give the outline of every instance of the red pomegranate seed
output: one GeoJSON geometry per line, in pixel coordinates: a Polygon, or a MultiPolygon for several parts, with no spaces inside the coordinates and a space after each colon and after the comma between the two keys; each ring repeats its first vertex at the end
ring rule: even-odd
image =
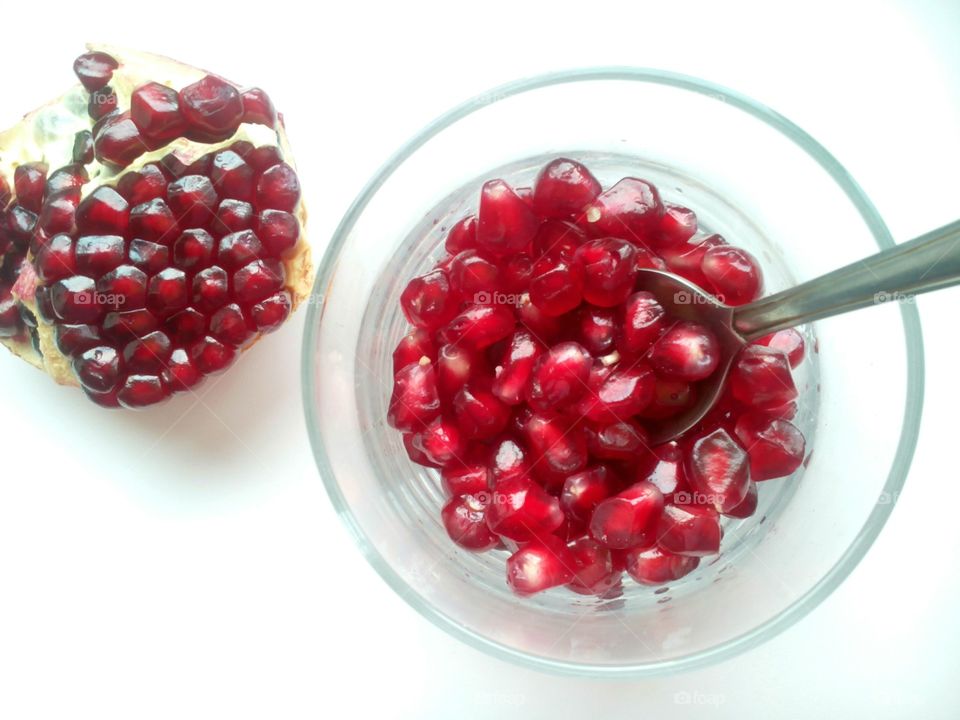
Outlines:
{"type": "Polygon", "coordinates": [[[169,315],[187,306],[190,299],[190,290],[185,273],[181,270],[174,268],[166,268],[152,277],[148,286],[147,301],[151,310],[160,315],[169,315]]]}
{"type": "Polygon", "coordinates": [[[592,237],[612,237],[621,238],[641,247],[649,246],[658,232],[663,211],[663,205],[656,189],[653,185],[643,180],[628,177],[623,179],[598,196],[595,201],[587,205],[580,223],[592,237]]]}
{"type": "Polygon", "coordinates": [[[624,308],[624,316],[623,329],[619,339],[618,348],[622,354],[629,356],[640,356],[645,354],[660,337],[666,328],[665,311],[653,295],[649,292],[641,291],[628,296],[624,308]]]}
{"type": "Polygon", "coordinates": [[[219,196],[245,201],[252,199],[254,184],[254,170],[235,152],[231,150],[223,150],[214,155],[211,162],[210,178],[219,196]]]}
{"type": "Polygon", "coordinates": [[[169,265],[169,250],[167,246],[140,239],[134,239],[130,243],[127,253],[127,257],[131,264],[148,273],[155,273],[169,265]]]}
{"type": "Polygon", "coordinates": [[[571,590],[580,594],[604,596],[618,589],[623,571],[618,567],[610,550],[588,537],[579,537],[568,546],[573,559],[574,578],[566,586],[571,590]]]}
{"type": "Polygon", "coordinates": [[[277,123],[277,113],[272,102],[266,92],[259,88],[250,88],[244,90],[241,94],[243,109],[242,122],[265,125],[269,127],[275,127],[277,123]]]}
{"type": "Polygon", "coordinates": [[[657,255],[644,248],[636,248],[636,265],[638,269],[643,269],[668,270],[666,263],[657,255]]]}
{"type": "Polygon", "coordinates": [[[600,362],[591,372],[588,391],[578,406],[577,410],[595,423],[617,422],[631,417],[641,412],[651,401],[655,385],[655,374],[644,363],[626,367],[604,368],[600,362]]]}
{"type": "Polygon", "coordinates": [[[646,482],[638,482],[615,496],[605,499],[596,506],[590,518],[590,532],[593,538],[610,549],[620,550],[635,547],[650,547],[655,541],[654,530],[664,506],[664,498],[656,487],[646,482]]]}
{"type": "Polygon", "coordinates": [[[576,339],[594,356],[607,355],[613,348],[617,330],[616,315],[613,309],[607,308],[599,308],[589,305],[584,305],[577,314],[577,326],[576,339]]]}
{"type": "Polygon", "coordinates": [[[761,295],[763,282],[759,265],[753,256],[741,248],[726,245],[709,248],[706,252],[701,265],[701,269],[708,282],[708,286],[721,301],[727,304],[736,306],[749,303],[761,295]]]}
{"type": "Polygon", "coordinates": [[[423,452],[414,445],[414,434],[410,433],[403,433],[402,437],[402,441],[408,457],[411,461],[422,466],[432,468],[439,468],[439,466],[429,460],[423,452]]]}
{"type": "Polygon", "coordinates": [[[191,229],[184,232],[174,244],[173,249],[174,263],[180,268],[191,271],[206,267],[212,259],[215,243],[214,237],[204,229],[191,229]]]}
{"type": "Polygon", "coordinates": [[[78,78],[86,90],[90,92],[100,89],[109,83],[115,70],[119,67],[119,63],[111,56],[102,52],[88,52],[78,57],[74,62],[73,69],[78,78]]]}
{"type": "Polygon", "coordinates": [[[74,253],[74,244],[72,239],[69,235],[57,234],[38,252],[35,262],[37,275],[42,281],[49,284],[76,274],[76,265],[74,253]]]}
{"type": "Polygon", "coordinates": [[[526,400],[533,408],[546,411],[575,402],[587,390],[592,360],[586,349],[574,342],[563,342],[555,345],[545,352],[539,355],[532,369],[526,392],[526,400]]]}
{"type": "Polygon", "coordinates": [[[84,167],[78,164],[72,164],[60,168],[52,173],[47,180],[45,194],[47,198],[67,194],[79,203],[81,187],[89,180],[89,175],[84,167]]]}
{"type": "Polygon", "coordinates": [[[688,475],[691,487],[697,494],[697,501],[714,506],[721,513],[727,512],[738,506],[746,496],[749,487],[750,477],[747,454],[725,429],[720,428],[694,441],[690,449],[688,475]]]}
{"type": "Polygon", "coordinates": [[[674,325],[654,344],[650,353],[650,362],[658,372],[671,378],[689,381],[698,381],[709,377],[719,365],[721,352],[719,342],[713,332],[704,326],[697,323],[685,321],[674,325]]]}
{"type": "Polygon", "coordinates": [[[437,389],[436,375],[432,363],[420,361],[406,366],[396,373],[392,396],[389,403],[388,422],[392,427],[409,432],[415,432],[421,430],[430,422],[440,414],[440,401],[437,389]]]}
{"type": "Polygon", "coordinates": [[[451,255],[455,255],[465,250],[476,249],[476,216],[470,215],[457,222],[449,231],[445,240],[445,249],[451,255]]]}
{"type": "Polygon", "coordinates": [[[208,75],[200,80],[183,88],[179,94],[179,103],[181,112],[188,126],[187,137],[204,142],[213,142],[227,139],[236,131],[243,117],[244,109],[240,94],[236,88],[220,78],[208,75]]]}
{"type": "Polygon", "coordinates": [[[673,554],[659,547],[654,547],[646,549],[634,549],[627,552],[625,559],[627,573],[638,583],[652,586],[665,584],[679,579],[695,570],[699,564],[699,558],[673,554]]]}
{"type": "Polygon", "coordinates": [[[756,511],[758,504],[758,493],[756,484],[750,481],[747,493],[743,500],[734,508],[724,513],[725,516],[741,519],[747,518],[753,515],[756,511]]]}
{"type": "Polygon", "coordinates": [[[490,453],[489,469],[493,486],[496,487],[509,480],[526,479],[530,470],[530,464],[526,452],[513,438],[504,437],[493,443],[490,453]]]}
{"type": "Polygon", "coordinates": [[[83,324],[75,325],[58,325],[55,330],[55,341],[58,349],[65,355],[72,357],[101,344],[101,334],[96,326],[83,324]]]}
{"type": "Polygon", "coordinates": [[[207,360],[201,361],[216,366],[221,358],[228,363],[233,361],[229,353],[231,349],[222,350],[219,342],[212,338],[207,338],[210,342],[199,342],[204,338],[207,328],[207,318],[191,307],[171,315],[166,322],[166,329],[177,344],[186,346],[195,343],[195,347],[190,348],[191,353],[203,354],[207,355],[207,360]]]}
{"type": "Polygon", "coordinates": [[[172,345],[170,340],[164,332],[156,331],[143,337],[130,341],[123,350],[124,369],[135,374],[156,372],[163,369],[172,351],[172,345]]]}
{"type": "Polygon", "coordinates": [[[189,349],[190,357],[198,369],[203,373],[208,375],[220,373],[228,368],[236,358],[236,349],[221,343],[213,337],[207,336],[197,342],[189,349]]]}
{"type": "Polygon", "coordinates": [[[257,184],[255,194],[255,201],[258,209],[262,211],[269,209],[293,212],[299,203],[301,192],[299,180],[294,170],[287,163],[280,163],[263,172],[257,184]]]}
{"type": "Polygon", "coordinates": [[[528,289],[533,267],[533,260],[527,253],[520,253],[506,260],[501,269],[501,289],[508,294],[520,294],[528,289]]]}
{"type": "Polygon", "coordinates": [[[0,288],[0,338],[8,338],[17,337],[21,332],[23,328],[17,300],[13,296],[11,292],[8,288],[0,288]]]}
{"type": "Polygon", "coordinates": [[[217,261],[220,265],[229,270],[235,270],[260,257],[264,251],[259,239],[251,230],[242,230],[224,236],[220,241],[217,253],[217,261]]]}
{"type": "Polygon", "coordinates": [[[493,256],[505,256],[514,254],[527,248],[536,233],[539,223],[529,206],[502,180],[491,180],[484,184],[481,191],[476,234],[476,244],[480,250],[493,256]]]}
{"type": "Polygon", "coordinates": [[[532,303],[547,316],[554,317],[565,314],[578,306],[583,298],[583,271],[581,265],[559,256],[545,256],[535,263],[531,276],[529,294],[532,303]]]}
{"type": "Polygon", "coordinates": [[[584,522],[589,521],[593,511],[598,504],[612,495],[615,490],[615,479],[610,469],[604,465],[598,465],[567,476],[563,484],[560,500],[562,508],[567,514],[584,522]]]}
{"type": "Polygon", "coordinates": [[[170,208],[163,199],[158,198],[131,208],[130,212],[129,231],[132,236],[143,240],[165,244],[171,243],[179,234],[179,229],[177,220],[170,208]]]}
{"type": "Polygon", "coordinates": [[[143,308],[122,312],[110,312],[104,317],[102,326],[105,337],[117,342],[125,342],[132,338],[141,337],[159,328],[159,321],[154,314],[143,308]]]}
{"type": "Polygon", "coordinates": [[[174,392],[186,391],[193,387],[203,378],[184,348],[177,348],[172,352],[162,376],[164,384],[174,392]]]}
{"type": "Polygon", "coordinates": [[[601,307],[612,307],[624,302],[633,290],[637,272],[635,247],[628,241],[612,237],[591,240],[580,246],[574,256],[574,262],[583,268],[583,297],[588,302],[601,307]]]}
{"type": "Polygon", "coordinates": [[[521,327],[531,332],[536,339],[543,343],[548,343],[558,338],[562,329],[561,318],[548,316],[532,302],[529,292],[518,297],[518,303],[514,308],[515,315],[518,323],[521,327]]]}
{"type": "Polygon", "coordinates": [[[87,109],[89,115],[96,123],[112,115],[116,114],[119,102],[118,98],[114,90],[110,86],[91,92],[88,102],[87,109]]]}
{"type": "Polygon", "coordinates": [[[497,546],[500,542],[498,536],[491,532],[486,522],[486,512],[490,497],[486,491],[475,495],[469,494],[456,496],[449,500],[441,511],[441,517],[445,528],[450,538],[457,544],[466,549],[473,551],[485,551],[497,546]]]}
{"type": "Polygon", "coordinates": [[[117,185],[117,190],[127,201],[133,207],[165,196],[167,180],[161,170],[154,164],[146,164],[138,172],[128,173],[122,176],[117,185]]]}
{"type": "Polygon", "coordinates": [[[674,416],[690,408],[695,404],[697,397],[696,385],[679,379],[657,377],[653,398],[650,403],[640,414],[643,418],[654,419],[662,419],[674,416]]]}
{"type": "Polygon", "coordinates": [[[647,450],[647,433],[638,423],[630,419],[612,422],[588,429],[588,445],[590,453],[593,457],[614,460],[634,461],[647,450]]]}
{"type": "Polygon", "coordinates": [[[53,310],[58,318],[67,323],[75,324],[80,323],[96,323],[103,314],[104,306],[96,301],[96,284],[92,278],[79,275],[75,275],[57,282],[51,286],[50,295],[53,310]]]}
{"type": "MultiPolygon", "coordinates": [[[[280,210],[267,209],[260,213],[256,221],[256,234],[267,251],[274,257],[284,257],[295,248],[300,236],[299,222],[295,216],[287,212],[280,210]]],[[[227,203],[232,201],[225,201],[221,204],[221,208],[227,203]]]]}
{"type": "Polygon", "coordinates": [[[546,256],[572,259],[577,249],[588,240],[582,230],[572,223],[560,220],[548,220],[540,226],[532,242],[532,255],[538,259],[546,256]]]}
{"type": "Polygon", "coordinates": [[[180,112],[178,92],[157,82],[151,82],[137,88],[131,95],[130,106],[131,118],[141,131],[145,138],[157,144],[165,143],[184,134],[186,127],[186,122],[180,112]]]}
{"type": "Polygon", "coordinates": [[[429,362],[437,359],[436,349],[431,336],[427,331],[420,329],[414,329],[410,334],[401,339],[393,353],[393,368],[394,374],[407,365],[418,362],[425,357],[429,362]]]}
{"type": "Polygon", "coordinates": [[[125,250],[123,237],[115,235],[91,235],[78,238],[75,247],[75,258],[78,272],[96,278],[120,265],[124,259],[125,250]]]}
{"type": "Polygon", "coordinates": [[[441,270],[433,270],[410,281],[401,295],[401,306],[408,321],[414,326],[431,330],[435,330],[445,325],[458,313],[458,301],[452,290],[446,273],[441,270]]]}
{"type": "Polygon", "coordinates": [[[744,404],[760,409],[775,408],[789,403],[798,396],[791,372],[788,358],[783,352],[758,345],[749,345],[742,350],[738,358],[731,369],[729,380],[730,391],[735,399],[744,404]]]}
{"type": "Polygon", "coordinates": [[[696,214],[688,208],[667,203],[664,208],[664,212],[659,222],[659,232],[656,239],[658,245],[680,245],[688,242],[696,233],[698,227],[696,214]]]}
{"type": "Polygon", "coordinates": [[[141,270],[130,265],[121,265],[102,276],[97,283],[97,291],[102,296],[99,301],[104,302],[110,310],[131,310],[141,308],[145,305],[147,281],[147,275],[141,270]]]}
{"type": "Polygon", "coordinates": [[[473,387],[466,385],[461,388],[454,398],[453,403],[454,414],[458,425],[468,439],[489,439],[495,437],[505,429],[510,418],[510,409],[489,391],[478,387],[473,387]]]}
{"type": "Polygon", "coordinates": [[[529,595],[569,583],[574,577],[575,560],[562,540],[552,537],[543,537],[524,546],[507,559],[507,583],[516,594],[529,595]]]}
{"type": "Polygon", "coordinates": [[[442,467],[452,463],[462,463],[461,459],[465,452],[465,442],[460,431],[454,422],[443,417],[436,417],[424,428],[414,435],[413,442],[414,446],[423,452],[431,462],[442,467]]]}
{"type": "Polygon", "coordinates": [[[491,501],[486,513],[486,520],[491,531],[497,534],[519,542],[527,542],[538,536],[550,534],[562,525],[564,516],[558,499],[550,495],[532,480],[524,477],[513,477],[497,482],[491,495],[491,501]]]}
{"type": "Polygon", "coordinates": [[[95,136],[94,144],[96,158],[102,162],[122,167],[127,165],[147,150],[147,145],[137,126],[130,117],[128,113],[120,113],[103,118],[104,122],[95,136]]]}
{"type": "Polygon", "coordinates": [[[721,236],[714,234],[697,241],[663,247],[658,251],[670,270],[702,288],[710,290],[711,286],[702,270],[703,259],[708,251],[714,247],[726,246],[726,242],[721,236]]]}
{"type": "Polygon", "coordinates": [[[472,348],[462,345],[449,344],[441,346],[437,354],[437,377],[439,390],[442,397],[448,400],[452,400],[459,390],[465,386],[470,380],[483,381],[488,375],[488,367],[482,354],[472,348]]]}
{"type": "Polygon", "coordinates": [[[699,557],[718,553],[722,534],[717,511],[711,506],[684,504],[666,504],[657,526],[657,541],[661,548],[671,553],[691,557],[699,557]]]}
{"type": "Polygon", "coordinates": [[[642,481],[646,481],[658,488],[668,501],[673,501],[674,497],[681,493],[688,494],[690,489],[686,476],[684,454],[677,441],[671,441],[652,448],[650,454],[650,459],[640,466],[637,479],[642,481]]]}
{"type": "Polygon", "coordinates": [[[475,349],[483,349],[511,335],[515,328],[516,321],[512,312],[503,306],[473,305],[456,316],[440,333],[443,342],[456,344],[462,342],[475,349]]]}
{"type": "Polygon", "coordinates": [[[279,148],[271,145],[265,145],[249,152],[244,155],[246,161],[259,172],[263,172],[272,167],[282,162],[283,158],[279,148]]]}
{"type": "Polygon", "coordinates": [[[116,385],[120,376],[120,362],[118,354],[114,348],[107,346],[97,346],[80,354],[73,362],[73,368],[79,380],[85,388],[94,392],[110,392],[116,385]]]}
{"type": "Polygon", "coordinates": [[[288,318],[292,310],[292,299],[289,292],[281,291],[253,305],[250,311],[251,319],[259,332],[268,333],[277,330],[288,318]]]}
{"type": "Polygon", "coordinates": [[[252,336],[254,331],[246,319],[240,306],[235,303],[231,303],[222,307],[211,316],[209,327],[210,334],[225,344],[233,346],[241,346],[252,336]]]}
{"type": "Polygon", "coordinates": [[[736,422],[735,434],[747,450],[749,457],[750,475],[754,481],[761,481],[788,476],[798,469],[803,462],[805,451],[805,438],[798,428],[787,420],[771,417],[765,413],[753,411],[741,415],[736,422]]]}
{"type": "MultiPolygon", "coordinates": [[[[226,199],[221,201],[218,207],[213,225],[214,230],[217,235],[226,235],[233,232],[249,229],[253,226],[255,219],[253,207],[250,203],[238,200],[226,199]]],[[[271,253],[277,255],[281,253],[271,253]]]]}
{"type": "Polygon", "coordinates": [[[601,185],[585,166],[576,161],[565,158],[559,158],[550,162],[541,170],[536,179],[533,191],[533,207],[535,212],[543,218],[568,218],[577,216],[587,204],[593,202],[602,191],[601,185]]]}
{"type": "Polygon", "coordinates": [[[535,465],[541,463],[552,473],[564,475],[577,472],[586,466],[588,459],[586,436],[582,427],[559,416],[535,414],[527,421],[525,428],[525,436],[535,459],[535,465]]]}
{"type": "Polygon", "coordinates": [[[461,466],[454,465],[446,467],[441,470],[441,478],[444,489],[449,496],[473,495],[487,493],[491,489],[490,474],[486,466],[482,464],[469,464],[461,466]]]}
{"type": "Polygon", "coordinates": [[[186,175],[168,185],[166,199],[170,209],[182,227],[196,228],[209,226],[214,218],[216,209],[219,202],[214,187],[207,177],[200,175],[186,175]]]}
{"type": "Polygon", "coordinates": [[[261,301],[282,288],[285,278],[285,272],[281,263],[275,260],[255,260],[242,267],[234,273],[232,281],[233,291],[235,298],[242,303],[255,303],[261,301]]]}
{"type": "Polygon", "coordinates": [[[39,213],[42,206],[46,184],[48,167],[45,163],[36,162],[19,165],[14,172],[14,185],[18,204],[34,213],[39,213]]]}
{"type": "Polygon", "coordinates": [[[508,405],[518,405],[523,401],[524,390],[532,373],[534,365],[543,349],[529,331],[520,329],[511,338],[500,365],[496,368],[496,377],[492,385],[492,391],[500,400],[508,405]]]}
{"type": "Polygon", "coordinates": [[[787,355],[791,368],[795,368],[803,361],[805,354],[805,344],[802,336],[796,329],[790,328],[772,333],[756,341],[755,344],[763,345],[782,352],[787,355]]]}
{"type": "Polygon", "coordinates": [[[475,250],[465,250],[455,256],[450,263],[450,276],[453,286],[467,301],[477,303],[488,303],[493,300],[491,293],[499,289],[499,270],[497,266],[481,256],[475,250]]]}
{"type": "Polygon", "coordinates": [[[64,193],[47,198],[44,202],[36,226],[45,236],[50,237],[59,233],[75,234],[76,230],[75,215],[78,203],[72,195],[64,193]]]}
{"type": "Polygon", "coordinates": [[[169,396],[169,392],[165,389],[159,377],[155,375],[129,375],[117,393],[117,399],[122,406],[129,409],[137,409],[156,404],[169,396]]]}

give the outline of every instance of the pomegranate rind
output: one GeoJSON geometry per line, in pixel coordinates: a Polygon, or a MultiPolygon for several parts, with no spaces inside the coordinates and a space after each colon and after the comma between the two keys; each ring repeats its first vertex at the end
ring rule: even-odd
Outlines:
{"type": "MultiPolygon", "coordinates": [[[[15,167],[42,159],[52,170],[71,164],[76,133],[90,128],[91,121],[87,109],[90,94],[78,81],[75,86],[59,97],[29,113],[16,125],[0,133],[0,173],[12,187],[15,167]]],[[[274,127],[242,123],[235,134],[222,142],[209,144],[176,138],[157,150],[146,152],[124,168],[114,168],[94,160],[85,166],[90,178],[82,187],[83,198],[102,185],[115,186],[122,176],[161,159],[173,151],[185,164],[239,141],[252,142],[255,146],[274,145],[280,148],[284,161],[296,170],[286,131],[281,118],[274,127]]],[[[105,45],[87,44],[88,50],[105,52],[118,60],[119,65],[110,83],[118,98],[120,108],[129,108],[132,91],[146,82],[155,81],[179,90],[207,75],[206,71],[163,56],[105,45]]],[[[55,341],[55,326],[40,320],[36,329],[39,354],[30,339],[0,338],[0,344],[5,345],[13,354],[46,373],[61,385],[80,386],[69,359],[60,352],[55,341]]],[[[306,235],[307,211],[302,197],[293,211],[300,224],[300,237],[295,249],[282,260],[286,274],[284,289],[289,292],[292,302],[291,313],[310,295],[314,276],[310,248],[306,235]]],[[[39,318],[34,292],[40,281],[21,276],[13,288],[13,296],[35,316],[39,318]]],[[[240,351],[249,349],[263,334],[258,334],[240,351]]]]}

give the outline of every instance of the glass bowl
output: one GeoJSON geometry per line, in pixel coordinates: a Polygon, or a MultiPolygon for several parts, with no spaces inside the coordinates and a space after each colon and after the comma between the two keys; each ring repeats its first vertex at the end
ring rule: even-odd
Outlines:
{"type": "Polygon", "coordinates": [[[736,654],[775,635],[815,607],[849,574],[879,533],[902,487],[916,443],[922,405],[923,359],[919,319],[914,306],[887,304],[806,327],[809,351],[798,378],[802,394],[800,423],[808,438],[808,464],[791,478],[760,483],[760,508],[752,518],[727,525],[721,553],[690,575],[657,591],[626,581],[622,597],[604,600],[576,595],[560,587],[527,599],[513,596],[504,582],[505,551],[473,555],[450,542],[438,517],[444,498],[436,473],[409,462],[399,435],[385,421],[392,382],[391,351],[407,330],[398,299],[407,279],[428,269],[442,253],[444,230],[475,207],[481,180],[502,175],[516,186],[528,185],[546,159],[560,155],[582,159],[606,186],[626,173],[654,180],[667,200],[681,201],[696,210],[703,226],[756,253],[765,268],[768,293],[808,279],[892,245],[888,230],[859,186],[824,148],[793,123],[749,98],[698,79],[653,70],[610,68],[572,71],[518,81],[471,100],[436,120],[391,158],[361,192],[339,226],[322,261],[310,307],[303,350],[304,403],[315,459],[334,505],[374,568],[416,610],[455,636],[496,656],[559,672],[614,677],[658,674],[706,664],[736,654]]]}

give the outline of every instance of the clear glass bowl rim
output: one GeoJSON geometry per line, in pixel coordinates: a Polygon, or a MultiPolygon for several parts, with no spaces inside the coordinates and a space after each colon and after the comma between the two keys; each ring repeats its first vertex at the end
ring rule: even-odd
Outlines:
{"type": "Polygon", "coordinates": [[[566,70],[513,81],[477,95],[435,119],[385,162],[357,196],[338,226],[321,261],[308,308],[301,358],[304,407],[309,437],[317,465],[333,505],[371,565],[389,585],[420,614],[455,637],[484,652],[531,668],[571,675],[616,678],[662,675],[700,667],[729,658],[756,646],[782,632],[817,606],[849,575],[870,548],[891,513],[907,475],[918,440],[924,393],[924,352],[919,314],[914,304],[901,303],[900,308],[906,338],[907,388],[899,443],[883,490],[887,503],[877,503],[853,541],[835,565],[815,585],[777,615],[748,632],[703,651],[667,661],[635,665],[603,666],[545,659],[496,643],[467,629],[426,602],[387,563],[361,530],[342,494],[326,454],[315,407],[314,348],[326,307],[324,290],[330,286],[341,251],[356,222],[376,192],[406,159],[446,128],[479,109],[518,94],[555,85],[600,80],[626,80],[664,85],[704,95],[737,108],[780,132],[807,153],[833,178],[862,216],[881,250],[896,244],[874,205],[845,168],[819,143],[793,122],[766,106],[734,90],[698,78],[659,69],[631,67],[598,67],[566,70]]]}

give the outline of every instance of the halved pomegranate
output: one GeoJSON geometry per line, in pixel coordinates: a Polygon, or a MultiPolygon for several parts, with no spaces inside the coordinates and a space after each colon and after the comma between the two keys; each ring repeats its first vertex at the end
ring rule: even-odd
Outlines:
{"type": "Polygon", "coordinates": [[[280,326],[308,294],[312,276],[308,246],[303,235],[305,212],[283,125],[265,93],[258,89],[244,90],[219,77],[157,55],[93,47],[73,65],[80,84],[60,98],[25,116],[19,124],[0,135],[0,191],[0,226],[0,342],[63,385],[80,385],[93,401],[105,407],[142,408],[194,387],[204,376],[226,370],[240,352],[280,326]],[[17,309],[8,319],[3,312],[4,301],[17,309]]]}

